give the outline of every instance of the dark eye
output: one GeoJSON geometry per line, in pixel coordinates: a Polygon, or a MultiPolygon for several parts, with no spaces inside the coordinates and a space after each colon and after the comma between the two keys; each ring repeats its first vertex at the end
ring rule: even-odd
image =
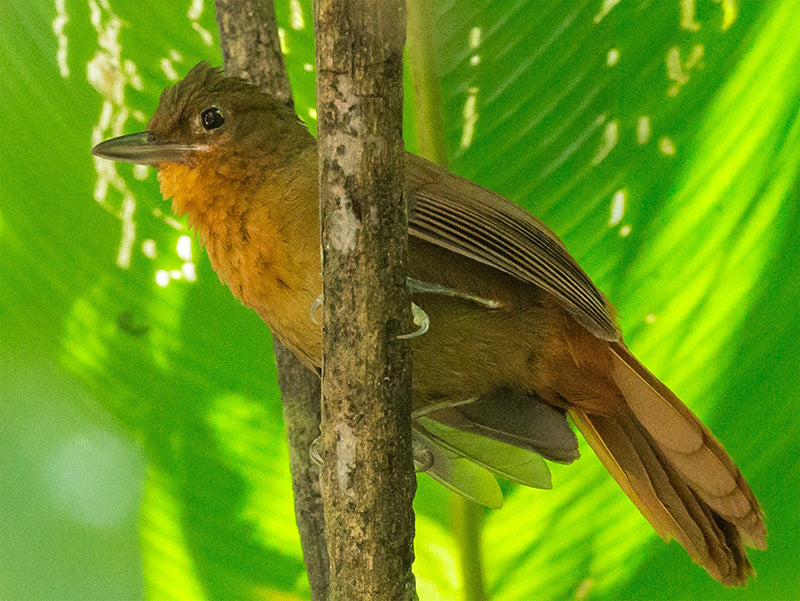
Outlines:
{"type": "Polygon", "coordinates": [[[201,114],[201,119],[203,127],[208,131],[218,128],[224,124],[224,117],[218,108],[213,107],[204,110],[201,114]]]}

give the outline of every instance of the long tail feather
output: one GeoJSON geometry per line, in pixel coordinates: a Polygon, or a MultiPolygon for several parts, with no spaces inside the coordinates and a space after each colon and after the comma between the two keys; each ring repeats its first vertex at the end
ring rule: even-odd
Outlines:
{"type": "Polygon", "coordinates": [[[764,549],[766,532],[761,511],[752,491],[722,446],[699,420],[674,394],[639,363],[622,343],[612,343],[613,377],[625,400],[625,406],[613,414],[603,416],[571,410],[574,422],[612,475],[664,540],[676,538],[696,561],[721,583],[741,586],[753,569],[745,554],[744,545],[764,549]]]}

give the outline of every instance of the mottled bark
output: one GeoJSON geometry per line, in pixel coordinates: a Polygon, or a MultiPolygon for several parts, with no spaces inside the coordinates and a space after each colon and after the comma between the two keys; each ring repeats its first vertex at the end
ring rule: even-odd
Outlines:
{"type": "Polygon", "coordinates": [[[309,452],[312,443],[320,434],[320,406],[321,390],[319,377],[301,364],[294,355],[275,338],[273,342],[282,394],[283,414],[287,437],[292,478],[296,519],[301,540],[303,555],[307,570],[312,601],[325,601],[328,597],[329,563],[325,537],[325,525],[320,487],[319,467],[311,462],[309,452]]]}
{"type": "Polygon", "coordinates": [[[253,82],[289,106],[293,105],[292,93],[279,41],[273,0],[214,0],[225,69],[228,74],[238,76],[253,82]]]}
{"type": "MultiPolygon", "coordinates": [[[[273,337],[273,343],[282,394],[283,411],[288,443],[297,522],[309,581],[312,601],[325,601],[328,595],[329,565],[324,532],[324,519],[319,483],[319,468],[310,461],[309,451],[312,441],[319,436],[320,410],[320,382],[318,376],[303,366],[292,353],[273,337]]],[[[216,13],[226,72],[249,79],[286,104],[292,105],[292,94],[279,43],[273,0],[215,0],[216,13]]]]}
{"type": "Polygon", "coordinates": [[[402,142],[402,57],[405,34],[404,2],[400,0],[318,0],[315,5],[324,302],[323,322],[322,489],[331,572],[330,595],[331,601],[400,600],[416,598],[412,571],[414,522],[412,503],[416,482],[412,466],[410,411],[411,383],[410,344],[396,338],[411,329],[410,298],[405,285],[407,254],[407,217],[403,198],[404,154],[402,142]]]}

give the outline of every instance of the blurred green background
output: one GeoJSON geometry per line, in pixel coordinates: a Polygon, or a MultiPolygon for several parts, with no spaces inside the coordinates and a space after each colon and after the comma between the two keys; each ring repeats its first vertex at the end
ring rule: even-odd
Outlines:
{"type": "MultiPolygon", "coordinates": [[[[767,516],[769,550],[750,553],[759,576],[741,590],[724,589],[693,564],[679,545],[662,543],[588,450],[573,466],[553,466],[552,492],[505,486],[506,506],[484,514],[482,542],[487,595],[495,600],[628,599],[780,600],[800,598],[800,474],[797,447],[800,401],[800,6],[797,0],[620,0],[433,1],[434,45],[441,88],[448,160],[452,169],[523,204],[554,229],[619,310],[621,325],[631,349],[705,420],[735,458],[758,496],[767,516]]],[[[295,525],[275,370],[267,328],[220,285],[192,232],[170,216],[151,170],[95,160],[88,150],[101,139],[143,129],[161,90],[201,59],[222,63],[211,1],[4,0],[0,31],[0,116],[0,513],[0,599],[306,599],[307,589],[295,525]]],[[[448,492],[422,475],[417,500],[416,576],[421,600],[462,599],[463,589],[448,492]]],[[[312,20],[309,1],[275,0],[299,116],[315,126],[312,20]]],[[[414,89],[407,87],[406,147],[415,149],[414,89]]]]}

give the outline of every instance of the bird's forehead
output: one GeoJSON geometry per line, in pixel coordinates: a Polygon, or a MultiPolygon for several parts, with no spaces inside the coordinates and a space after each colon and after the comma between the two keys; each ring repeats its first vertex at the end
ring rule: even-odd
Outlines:
{"type": "Polygon", "coordinates": [[[197,108],[210,102],[210,93],[202,88],[181,88],[178,84],[171,88],[165,88],[161,95],[158,106],[149,124],[148,129],[168,129],[196,112],[197,108]]]}
{"type": "Polygon", "coordinates": [[[242,92],[250,91],[251,85],[238,78],[225,76],[219,68],[214,68],[205,62],[201,62],[189,71],[187,75],[173,86],[165,88],[161,95],[158,106],[147,128],[156,131],[166,131],[178,125],[180,121],[193,118],[203,109],[222,104],[228,104],[233,97],[240,96],[242,92]]]}

